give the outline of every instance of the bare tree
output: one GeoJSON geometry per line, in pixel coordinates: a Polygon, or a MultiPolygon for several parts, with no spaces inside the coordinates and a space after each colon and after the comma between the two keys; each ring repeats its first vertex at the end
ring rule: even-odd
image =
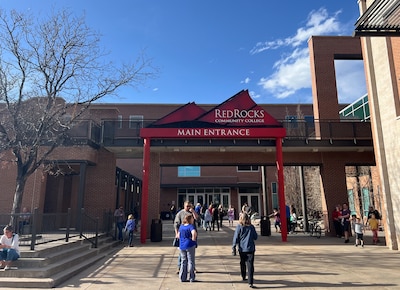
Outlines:
{"type": "MultiPolygon", "coordinates": [[[[89,107],[91,103],[107,95],[115,94],[118,88],[125,85],[138,86],[157,74],[151,63],[142,53],[132,64],[122,64],[118,66],[106,61],[106,54],[100,47],[100,35],[86,26],[83,16],[77,17],[67,10],[53,12],[48,18],[37,20],[33,16],[14,11],[8,12],[0,11],[0,152],[12,152],[17,168],[16,186],[11,214],[19,213],[25,185],[28,177],[39,167],[45,163],[51,153],[65,141],[68,132],[89,107]]],[[[13,218],[10,223],[15,224],[13,218]]]]}

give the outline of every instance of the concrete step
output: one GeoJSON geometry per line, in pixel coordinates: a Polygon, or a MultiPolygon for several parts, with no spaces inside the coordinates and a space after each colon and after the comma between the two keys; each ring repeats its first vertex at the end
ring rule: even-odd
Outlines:
{"type": "Polygon", "coordinates": [[[120,248],[121,243],[108,237],[99,238],[98,248],[92,248],[88,242],[72,242],[73,246],[69,245],[65,245],[62,247],[55,245],[59,253],[47,250],[39,254],[37,253],[33,256],[37,255],[41,256],[48,253],[48,257],[40,257],[22,258],[13,265],[19,268],[16,270],[0,270],[0,284],[2,287],[19,288],[51,288],[69,279],[84,269],[101,259],[113,253],[120,248]]]}

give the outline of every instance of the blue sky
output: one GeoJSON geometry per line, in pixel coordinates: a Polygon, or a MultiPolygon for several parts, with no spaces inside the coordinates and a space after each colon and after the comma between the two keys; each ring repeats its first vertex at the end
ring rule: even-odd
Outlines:
{"type": "MultiPolygon", "coordinates": [[[[87,25],[102,35],[102,46],[111,52],[109,56],[113,62],[133,61],[143,49],[146,54],[160,70],[158,77],[137,88],[126,87],[119,90],[117,97],[105,97],[101,102],[120,103],[174,103],[183,104],[194,101],[199,104],[219,104],[243,89],[248,90],[255,101],[260,104],[277,103],[312,103],[309,58],[307,41],[311,35],[351,35],[359,14],[357,0],[270,1],[266,0],[130,0],[109,1],[97,0],[16,0],[12,1],[0,0],[0,8],[7,10],[29,11],[38,15],[46,13],[52,8],[67,8],[78,15],[85,15],[87,25]]],[[[339,102],[344,103],[352,102],[366,93],[366,87],[362,61],[336,61],[336,65],[339,102]]]]}

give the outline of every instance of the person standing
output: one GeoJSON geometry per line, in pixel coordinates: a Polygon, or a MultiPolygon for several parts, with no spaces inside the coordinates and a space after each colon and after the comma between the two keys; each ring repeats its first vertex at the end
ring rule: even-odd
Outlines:
{"type": "Polygon", "coordinates": [[[339,203],[335,208],[335,209],[332,213],[332,218],[336,235],[339,238],[343,237],[342,236],[342,228],[341,221],[339,218],[339,217],[341,214],[341,207],[339,203]]]}
{"type": "Polygon", "coordinates": [[[211,213],[209,208],[206,208],[206,209],[204,216],[204,220],[203,227],[207,232],[207,230],[211,231],[212,214],[211,213]]]}
{"type": "Polygon", "coordinates": [[[274,225],[276,232],[281,232],[280,218],[280,214],[278,209],[276,208],[274,208],[273,211],[273,213],[269,215],[269,217],[273,217],[274,219],[274,225]]]}
{"type": "Polygon", "coordinates": [[[254,266],[255,244],[255,240],[257,240],[258,236],[254,226],[251,223],[251,219],[247,213],[242,213],[239,219],[239,223],[236,228],[234,233],[232,245],[232,253],[235,257],[236,253],[236,248],[238,245],[238,249],[240,258],[240,267],[242,279],[244,282],[246,279],[246,265],[248,272],[248,283],[250,288],[253,288],[254,278],[253,280],[254,272],[254,266]]]}
{"type": "Polygon", "coordinates": [[[194,225],[195,221],[193,215],[186,215],[183,219],[183,221],[179,228],[178,234],[181,263],[179,274],[179,278],[181,282],[186,282],[188,274],[189,273],[189,282],[195,282],[195,250],[197,246],[197,233],[196,228],[194,225]]]}
{"type": "Polygon", "coordinates": [[[230,205],[228,211],[227,210],[228,220],[229,226],[233,226],[233,223],[235,215],[235,211],[233,207],[231,206],[233,205],[230,205]]]}
{"type": "Polygon", "coordinates": [[[12,262],[17,260],[20,256],[19,245],[19,235],[13,232],[13,228],[10,226],[6,226],[3,230],[3,234],[0,239],[0,267],[3,268],[4,266],[4,270],[10,270],[11,268],[11,264],[12,262]]]}
{"type": "Polygon", "coordinates": [[[372,231],[373,243],[375,246],[378,242],[378,236],[379,224],[379,220],[376,218],[374,213],[373,212],[368,220],[368,223],[371,230],[372,231]]]}
{"type": "MultiPolygon", "coordinates": [[[[192,203],[190,201],[186,201],[185,200],[183,209],[182,209],[176,214],[174,222],[175,227],[175,237],[178,238],[179,229],[182,224],[185,217],[191,214],[194,218],[194,220],[198,220],[198,216],[196,212],[193,207],[192,203]]],[[[179,274],[181,265],[181,255],[178,255],[177,274],[179,274]]],[[[194,222],[194,226],[197,231],[196,226],[194,222]]]]}
{"type": "Polygon", "coordinates": [[[225,211],[222,204],[221,203],[218,207],[218,211],[219,223],[220,228],[222,228],[223,223],[223,219],[225,215],[225,211]]]}
{"type": "Polygon", "coordinates": [[[349,243],[349,239],[350,221],[350,211],[348,208],[348,207],[347,203],[344,203],[342,209],[341,213],[338,218],[341,220],[342,227],[342,231],[344,234],[345,239],[344,243],[349,243]]]}
{"type": "Polygon", "coordinates": [[[118,231],[118,239],[119,241],[123,241],[123,229],[125,225],[125,214],[123,206],[121,205],[114,213],[116,224],[118,231]]]}
{"type": "Polygon", "coordinates": [[[212,230],[215,231],[215,225],[217,225],[217,229],[218,231],[220,230],[219,219],[219,214],[217,205],[213,205],[212,208],[212,230]]]}
{"type": "Polygon", "coordinates": [[[128,232],[128,245],[129,247],[133,247],[133,233],[136,228],[136,222],[132,213],[128,217],[128,219],[125,226],[125,232],[128,232]]]}

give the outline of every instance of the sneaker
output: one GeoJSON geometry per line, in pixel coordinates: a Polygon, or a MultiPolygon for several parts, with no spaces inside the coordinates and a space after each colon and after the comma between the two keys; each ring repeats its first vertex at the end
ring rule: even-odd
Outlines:
{"type": "Polygon", "coordinates": [[[8,264],[7,266],[5,266],[4,270],[11,270],[11,268],[8,264]]]}
{"type": "Polygon", "coordinates": [[[249,286],[250,288],[254,288],[253,284],[249,284],[249,286]]]}
{"type": "Polygon", "coordinates": [[[345,243],[349,243],[349,239],[347,239],[343,242],[345,243]]]}
{"type": "Polygon", "coordinates": [[[355,247],[358,247],[358,244],[355,244],[355,247]]]}

